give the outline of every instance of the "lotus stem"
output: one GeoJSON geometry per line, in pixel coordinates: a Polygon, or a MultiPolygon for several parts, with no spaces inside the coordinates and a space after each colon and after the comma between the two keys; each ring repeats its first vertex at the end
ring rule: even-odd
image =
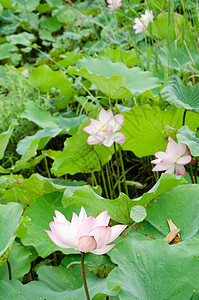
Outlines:
{"type": "Polygon", "coordinates": [[[123,178],[124,182],[125,191],[127,196],[129,197],[128,190],[128,186],[127,186],[125,173],[123,160],[121,151],[121,147],[119,146],[118,145],[119,151],[119,156],[121,165],[123,178]]]}
{"type": "Polygon", "coordinates": [[[197,172],[198,164],[198,160],[195,165],[194,173],[195,183],[198,184],[197,172]]]}
{"type": "Polygon", "coordinates": [[[107,163],[106,165],[106,175],[107,177],[109,190],[110,194],[110,198],[112,199],[112,188],[110,178],[110,174],[109,173],[107,163]]]}
{"type": "Polygon", "coordinates": [[[118,184],[118,189],[120,195],[121,190],[120,177],[119,162],[118,156],[116,148],[116,144],[114,141],[114,147],[116,162],[117,166],[117,170],[118,184]]]}
{"type": "Polygon", "coordinates": [[[194,181],[193,176],[190,169],[187,168],[187,171],[190,176],[192,183],[193,185],[194,183],[194,181]]]}
{"type": "Polygon", "coordinates": [[[12,280],[12,275],[10,262],[8,260],[6,261],[8,268],[9,276],[9,280],[12,280]]]}
{"type": "Polygon", "coordinates": [[[182,126],[186,125],[185,124],[185,120],[187,111],[186,108],[183,115],[183,119],[182,126]]]}
{"type": "Polygon", "coordinates": [[[104,187],[106,198],[109,199],[108,189],[107,188],[106,181],[104,176],[103,167],[101,159],[99,155],[95,150],[93,147],[93,149],[95,152],[98,158],[101,169],[101,173],[104,187]]]}
{"type": "Polygon", "coordinates": [[[81,252],[81,261],[82,275],[84,287],[87,299],[88,300],[90,300],[89,291],[88,293],[88,288],[86,280],[85,272],[84,257],[85,253],[83,252],[81,252]]]}
{"type": "Polygon", "coordinates": [[[51,179],[51,175],[48,167],[48,164],[46,156],[44,156],[44,160],[46,171],[49,179],[50,177],[51,179]]]}

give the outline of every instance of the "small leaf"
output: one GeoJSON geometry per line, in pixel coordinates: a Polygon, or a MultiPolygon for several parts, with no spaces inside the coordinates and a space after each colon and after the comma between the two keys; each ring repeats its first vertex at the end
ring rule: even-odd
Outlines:
{"type": "Polygon", "coordinates": [[[3,131],[0,135],[0,159],[2,159],[10,138],[12,134],[13,130],[17,124],[18,124],[16,120],[13,120],[8,130],[4,132],[3,131]]]}
{"type": "Polygon", "coordinates": [[[191,131],[187,125],[182,127],[178,130],[177,136],[178,140],[179,141],[185,144],[189,147],[190,151],[193,156],[199,156],[199,138],[197,137],[196,136],[196,132],[191,131]]]}
{"type": "Polygon", "coordinates": [[[34,139],[29,145],[26,151],[23,155],[20,160],[18,160],[12,168],[13,172],[17,172],[22,169],[27,168],[26,165],[29,160],[37,154],[38,145],[39,141],[38,139],[34,139]]]}
{"type": "Polygon", "coordinates": [[[6,38],[9,43],[10,41],[10,44],[17,45],[17,44],[25,46],[29,46],[33,43],[32,42],[35,38],[36,37],[32,34],[25,32],[22,33],[10,35],[6,38]]]}
{"type": "MultiPolygon", "coordinates": [[[[122,55],[124,60],[124,64],[129,68],[131,68],[136,65],[141,59],[142,61],[141,57],[138,57],[135,50],[134,49],[130,49],[132,50],[126,51],[122,50],[122,55]]],[[[100,53],[99,56],[108,57],[113,63],[122,61],[121,60],[121,58],[120,49],[118,48],[114,49],[111,47],[104,49],[103,52],[100,53]]]]}

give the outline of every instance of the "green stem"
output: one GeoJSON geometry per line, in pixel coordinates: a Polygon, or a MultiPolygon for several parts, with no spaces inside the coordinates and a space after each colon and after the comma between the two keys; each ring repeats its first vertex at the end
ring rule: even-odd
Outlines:
{"type": "Polygon", "coordinates": [[[57,254],[55,251],[53,254],[54,262],[54,263],[57,267],[58,263],[57,254]]]}
{"type": "Polygon", "coordinates": [[[119,152],[119,156],[122,170],[123,177],[125,190],[127,196],[129,197],[128,188],[126,181],[126,178],[125,173],[123,160],[121,151],[121,147],[118,145],[119,152]]]}
{"type": "Polygon", "coordinates": [[[116,199],[115,187],[113,181],[114,183],[115,176],[115,172],[113,167],[113,163],[111,159],[110,164],[111,165],[110,167],[108,163],[108,165],[111,176],[111,180],[113,188],[113,194],[116,199]],[[113,178],[114,176],[114,180],[113,178]]]}
{"type": "Polygon", "coordinates": [[[106,181],[104,175],[103,169],[101,167],[101,171],[103,183],[105,192],[106,198],[109,199],[108,190],[107,191],[106,181]]]}
{"type": "Polygon", "coordinates": [[[44,160],[45,166],[48,177],[49,178],[51,178],[51,176],[48,166],[48,164],[46,156],[45,155],[44,160]]]}
{"type": "Polygon", "coordinates": [[[95,183],[93,184],[97,186],[98,184],[97,185],[97,180],[95,176],[94,171],[92,171],[92,182],[95,183]]]}
{"type": "Polygon", "coordinates": [[[84,254],[86,253],[82,252],[81,253],[81,261],[82,275],[84,287],[87,299],[88,300],[90,300],[89,291],[88,293],[88,288],[85,275],[85,271],[84,260],[84,254]]]}
{"type": "Polygon", "coordinates": [[[108,183],[110,193],[110,197],[112,200],[112,186],[111,185],[109,173],[107,163],[106,165],[106,171],[108,183]]]}
{"type": "Polygon", "coordinates": [[[190,169],[187,168],[187,172],[189,173],[192,183],[193,185],[194,183],[194,181],[193,176],[190,169]]]}
{"type": "Polygon", "coordinates": [[[113,112],[113,107],[110,97],[109,99],[109,105],[112,112],[113,112]]]}
{"type": "Polygon", "coordinates": [[[97,156],[100,164],[101,169],[101,173],[104,187],[106,198],[109,199],[108,191],[107,188],[106,181],[104,176],[103,167],[100,156],[99,155],[95,150],[93,147],[93,149],[97,156]]]}
{"type": "Polygon", "coordinates": [[[195,183],[198,184],[197,174],[198,162],[198,160],[195,165],[194,172],[195,183]]]}
{"type": "Polygon", "coordinates": [[[118,189],[120,195],[121,190],[120,177],[119,162],[118,156],[116,148],[116,145],[114,141],[114,148],[116,161],[117,167],[117,175],[118,179],[117,177],[118,183],[118,189]]]}
{"type": "Polygon", "coordinates": [[[12,275],[10,262],[8,260],[6,261],[8,268],[9,276],[9,280],[12,280],[12,275]]]}
{"type": "Polygon", "coordinates": [[[186,115],[187,110],[185,109],[183,116],[183,120],[182,125],[183,127],[185,125],[185,121],[186,115]]]}

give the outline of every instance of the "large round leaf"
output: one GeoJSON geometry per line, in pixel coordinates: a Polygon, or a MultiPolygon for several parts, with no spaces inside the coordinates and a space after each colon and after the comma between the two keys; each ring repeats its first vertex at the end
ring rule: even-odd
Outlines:
{"type": "Polygon", "coordinates": [[[197,112],[199,112],[199,83],[194,86],[190,87],[185,87],[181,80],[180,79],[177,75],[172,76],[161,91],[161,97],[166,101],[175,106],[180,108],[197,112]]]}
{"type": "Polygon", "coordinates": [[[194,289],[196,291],[198,287],[199,267],[199,262],[196,255],[196,250],[198,246],[195,242],[195,238],[188,246],[183,243],[171,246],[164,241],[157,240],[153,241],[137,241],[131,238],[127,238],[119,243],[110,253],[112,261],[119,265],[119,268],[115,268],[108,276],[108,289],[120,289],[118,297],[122,300],[137,300],[156,299],[165,300],[170,299],[174,300],[185,299],[190,299],[194,289]],[[195,251],[189,251],[194,248],[195,251]]]}
{"type": "Polygon", "coordinates": [[[188,239],[195,235],[198,231],[199,227],[199,217],[198,219],[199,211],[199,185],[183,185],[175,188],[166,193],[163,194],[156,199],[149,207],[147,211],[147,220],[157,229],[166,236],[168,234],[169,230],[167,219],[171,219],[177,227],[181,229],[180,234],[182,240],[188,239]]]}
{"type": "Polygon", "coordinates": [[[142,71],[140,68],[136,67],[129,69],[122,62],[113,63],[106,57],[99,57],[95,59],[88,57],[78,61],[76,67],[69,67],[67,70],[68,73],[81,76],[87,79],[92,83],[102,92],[107,96],[113,99],[117,99],[129,97],[132,97],[132,95],[138,95],[145,92],[156,88],[160,86],[158,79],[154,78],[150,72],[146,71],[142,71]]]}
{"type": "Polygon", "coordinates": [[[153,199],[159,195],[163,193],[169,189],[185,182],[183,178],[180,177],[178,178],[170,174],[163,174],[159,181],[157,183],[149,192],[144,194],[143,196],[133,200],[133,201],[124,194],[120,192],[120,196],[118,198],[110,200],[111,199],[106,199],[100,196],[93,191],[89,186],[85,186],[81,187],[71,195],[68,195],[67,190],[64,194],[62,201],[64,206],[68,206],[72,204],[79,205],[83,205],[91,207],[97,214],[107,209],[112,219],[118,222],[125,224],[134,222],[130,218],[130,211],[133,206],[138,205],[146,205],[153,199]]]}
{"type": "MultiPolygon", "coordinates": [[[[42,282],[34,281],[24,285],[19,281],[15,280],[9,281],[5,281],[1,280],[0,283],[0,289],[1,293],[0,296],[0,300],[11,299],[28,299],[35,300],[42,299],[53,300],[87,300],[85,292],[83,286],[73,291],[70,287],[63,291],[54,290],[43,283],[42,282]]],[[[90,295],[92,300],[102,299],[109,295],[116,295],[118,292],[111,292],[107,290],[106,283],[106,279],[101,279],[93,276],[89,278],[87,283],[90,295]]],[[[61,280],[61,278],[58,279],[61,280]]]]}
{"type": "Polygon", "coordinates": [[[171,219],[176,226],[181,229],[180,234],[181,239],[184,240],[190,239],[192,237],[198,232],[199,226],[199,185],[193,185],[184,185],[176,187],[161,195],[156,199],[148,205],[147,213],[147,217],[145,222],[138,224],[136,229],[139,233],[150,235],[154,238],[159,238],[161,233],[162,237],[161,238],[165,238],[170,231],[168,226],[167,219],[171,219]],[[156,235],[157,232],[160,233],[156,235]]]}
{"type": "Polygon", "coordinates": [[[30,205],[40,196],[44,194],[56,191],[64,192],[67,188],[67,194],[73,195],[71,194],[83,185],[87,183],[83,181],[78,181],[74,182],[70,179],[66,180],[62,180],[44,177],[39,174],[35,173],[29,177],[31,178],[25,179],[21,176],[16,175],[11,178],[4,178],[6,177],[1,178],[2,182],[1,199],[8,201],[15,199],[24,203],[30,205]]]}
{"type": "Polygon", "coordinates": [[[20,223],[21,217],[23,211],[21,206],[17,203],[11,202],[6,205],[0,204],[0,229],[1,227],[0,234],[0,265],[1,263],[1,257],[10,246],[14,240],[15,236],[15,233],[20,223]]]}
{"type": "MultiPolygon", "coordinates": [[[[168,136],[172,134],[174,138],[176,134],[175,129],[182,127],[183,114],[183,110],[179,109],[170,110],[162,111],[157,107],[147,105],[135,106],[128,112],[124,112],[124,123],[120,131],[123,132],[126,138],[126,142],[122,144],[123,150],[128,150],[132,151],[139,157],[151,155],[158,151],[165,151],[168,140],[168,136]],[[166,130],[166,126],[174,127],[174,130],[166,130]]],[[[199,115],[192,112],[187,112],[186,119],[186,123],[191,130],[195,130],[199,123],[199,115]]]]}
{"type": "MultiPolygon", "coordinates": [[[[84,291],[82,285],[83,285],[81,266],[80,264],[77,265],[70,268],[66,268],[62,266],[54,267],[50,266],[46,266],[40,267],[38,271],[39,281],[43,283],[47,286],[54,291],[61,292],[65,291],[67,289],[79,289],[82,287],[82,297],[84,300],[84,291]]],[[[90,293],[91,299],[101,299],[101,297],[108,295],[116,295],[118,292],[112,292],[108,291],[106,284],[106,278],[103,279],[93,275],[87,270],[85,270],[88,286],[90,293]]]]}

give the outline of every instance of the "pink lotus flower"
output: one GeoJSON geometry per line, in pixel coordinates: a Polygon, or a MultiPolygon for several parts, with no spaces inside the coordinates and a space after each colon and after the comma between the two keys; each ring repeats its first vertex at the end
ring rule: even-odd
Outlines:
{"type": "Polygon", "coordinates": [[[117,238],[128,225],[116,225],[110,228],[108,225],[110,218],[107,210],[101,213],[95,218],[92,216],[87,217],[87,215],[84,208],[82,206],[79,216],[79,218],[74,212],[71,223],[65,218],[63,214],[58,211],[55,212],[54,222],[50,222],[49,225],[52,231],[45,230],[48,234],[52,241],[57,245],[62,248],[73,248],[82,252],[90,252],[99,255],[103,254],[107,252],[113,248],[116,244],[107,245],[117,238]]]}
{"type": "Polygon", "coordinates": [[[119,144],[124,143],[125,141],[125,137],[123,133],[118,132],[116,131],[120,130],[123,124],[124,120],[124,115],[122,114],[118,114],[114,116],[112,111],[107,112],[103,109],[101,109],[99,115],[99,121],[94,119],[90,118],[90,123],[87,127],[83,128],[84,131],[92,135],[88,137],[87,142],[90,145],[97,144],[102,145],[102,144],[108,147],[109,147],[115,142],[119,144]]]}
{"type": "Polygon", "coordinates": [[[166,150],[166,152],[162,152],[162,151],[155,153],[156,159],[150,162],[156,164],[156,166],[151,170],[154,171],[161,171],[166,170],[166,174],[167,173],[173,174],[176,173],[176,175],[185,175],[185,170],[184,165],[185,165],[191,162],[191,155],[189,151],[188,150],[186,145],[180,142],[176,143],[170,136],[167,141],[169,141],[166,150]]]}
{"type": "Polygon", "coordinates": [[[139,19],[140,18],[135,18],[134,23],[135,21],[134,27],[133,25],[133,29],[135,29],[135,34],[142,33],[140,32],[145,31],[146,27],[147,28],[149,24],[154,18],[152,10],[150,12],[147,8],[145,11],[145,14],[141,14],[141,18],[139,19]]]}
{"type": "Polygon", "coordinates": [[[107,2],[109,5],[108,6],[111,12],[112,11],[115,9],[118,9],[121,5],[122,7],[122,0],[107,0],[107,2]]]}

